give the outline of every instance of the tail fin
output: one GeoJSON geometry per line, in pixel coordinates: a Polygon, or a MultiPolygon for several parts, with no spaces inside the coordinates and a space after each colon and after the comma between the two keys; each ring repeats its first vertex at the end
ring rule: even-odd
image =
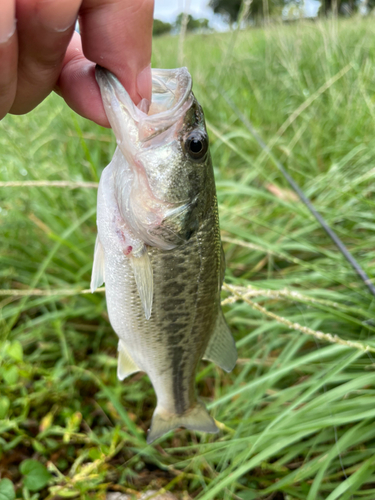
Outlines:
{"type": "Polygon", "coordinates": [[[156,408],[156,409],[153,415],[151,426],[148,432],[147,443],[149,444],[168,432],[179,427],[184,427],[188,429],[193,430],[210,433],[216,433],[219,431],[212,417],[208,413],[203,403],[197,402],[194,406],[181,415],[173,414],[168,413],[161,409],[156,408]]]}

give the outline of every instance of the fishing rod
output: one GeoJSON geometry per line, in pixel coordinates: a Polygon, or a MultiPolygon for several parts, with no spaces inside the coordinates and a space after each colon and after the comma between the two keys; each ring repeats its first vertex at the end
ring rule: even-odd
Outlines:
{"type": "Polygon", "coordinates": [[[267,153],[291,187],[328,235],[357,274],[367,287],[371,294],[375,297],[375,286],[370,278],[357,261],[348,250],[344,244],[332,228],[328,225],[324,219],[317,211],[298,185],[286,170],[279,160],[275,156],[259,135],[250,121],[237,107],[231,99],[223,92],[219,91],[227,103],[237,115],[257,142],[263,151],[267,153]]]}

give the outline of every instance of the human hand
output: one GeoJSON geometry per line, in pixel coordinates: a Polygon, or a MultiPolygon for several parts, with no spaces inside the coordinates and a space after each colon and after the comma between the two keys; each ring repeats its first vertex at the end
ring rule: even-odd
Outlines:
{"type": "Polygon", "coordinates": [[[105,67],[117,76],[136,104],[143,98],[151,99],[151,72],[150,67],[154,0],[0,0],[0,120],[8,113],[23,114],[32,110],[53,90],[60,94],[74,111],[104,126],[109,126],[95,79],[95,63],[105,67]],[[79,14],[81,36],[73,30],[79,14]]]}

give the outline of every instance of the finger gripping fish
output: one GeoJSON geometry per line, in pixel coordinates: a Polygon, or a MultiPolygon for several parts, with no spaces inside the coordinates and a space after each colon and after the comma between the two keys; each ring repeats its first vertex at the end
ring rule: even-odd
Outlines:
{"type": "Polygon", "coordinates": [[[152,74],[152,106],[143,100],[137,108],[115,76],[103,68],[97,67],[96,75],[106,113],[117,140],[117,148],[111,162],[103,171],[98,189],[97,216],[98,233],[95,248],[91,286],[92,292],[105,281],[107,306],[111,324],[119,338],[118,378],[122,380],[134,372],[143,371],[148,374],[157,395],[157,404],[147,439],[150,443],[170,430],[180,427],[213,433],[218,431],[214,421],[195,396],[195,374],[201,358],[213,361],[226,371],[231,371],[236,363],[237,355],[234,342],[221,310],[220,294],[225,264],[220,238],[216,191],[203,112],[192,92],[192,79],[186,68],[171,70],[153,69],[152,74]]]}

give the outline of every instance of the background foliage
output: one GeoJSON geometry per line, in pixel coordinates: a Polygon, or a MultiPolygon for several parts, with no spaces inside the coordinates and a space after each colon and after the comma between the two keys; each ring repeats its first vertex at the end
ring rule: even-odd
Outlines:
{"type": "MultiPolygon", "coordinates": [[[[370,22],[353,19],[221,34],[186,36],[183,61],[193,74],[195,94],[205,109],[216,175],[222,231],[227,261],[224,311],[237,343],[240,360],[232,374],[225,374],[211,364],[202,362],[197,378],[198,392],[220,424],[221,434],[212,436],[180,430],[148,446],[144,440],[156,400],[147,377],[139,373],[121,384],[116,378],[116,337],[109,324],[103,294],[81,294],[89,285],[95,236],[96,189],[88,187],[0,187],[0,310],[0,498],[50,499],[60,497],[101,499],[110,491],[134,492],[164,487],[179,496],[206,499],[371,500],[375,497],[374,300],[313,218],[291,192],[270,159],[259,148],[249,131],[222,96],[229,96],[253,124],[371,277],[375,275],[375,135],[374,114],[375,26],[370,22]]],[[[53,96],[25,117],[8,116],[0,124],[0,181],[36,181],[97,182],[116,145],[110,132],[74,115],[57,96],[53,96]]],[[[174,38],[163,37],[155,41],[153,67],[177,67],[182,57],[174,38]]]]}

